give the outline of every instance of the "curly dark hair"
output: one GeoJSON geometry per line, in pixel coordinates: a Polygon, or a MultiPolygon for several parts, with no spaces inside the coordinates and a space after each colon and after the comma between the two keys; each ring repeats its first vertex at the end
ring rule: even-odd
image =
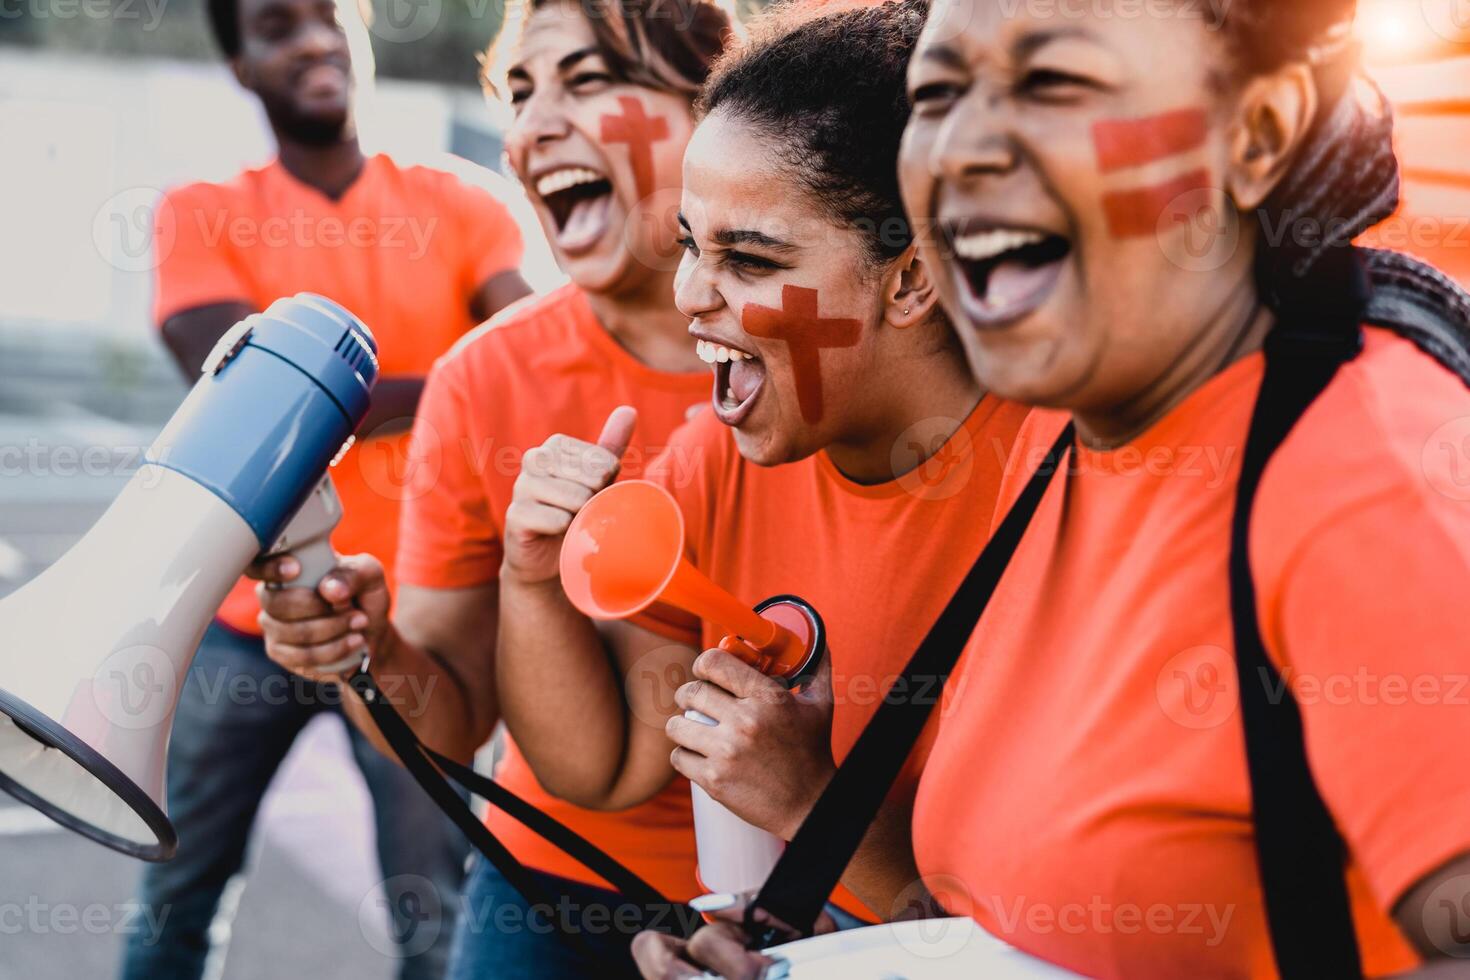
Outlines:
{"type": "Polygon", "coordinates": [[[701,115],[727,112],[767,133],[786,165],[838,223],[862,231],[870,259],[879,262],[898,256],[911,244],[913,235],[900,198],[896,164],[900,141],[911,111],[906,93],[906,68],[927,14],[926,0],[895,0],[867,5],[787,3],[773,8],[752,24],[750,40],[717,62],[696,107],[701,115]]]}

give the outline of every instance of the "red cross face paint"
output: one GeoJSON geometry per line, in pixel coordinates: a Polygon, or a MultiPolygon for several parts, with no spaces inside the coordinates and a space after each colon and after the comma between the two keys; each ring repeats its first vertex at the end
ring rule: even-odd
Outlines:
{"type": "Polygon", "coordinates": [[[1212,180],[1208,170],[1192,165],[1183,172],[1161,180],[1154,174],[1157,167],[1201,149],[1207,140],[1207,117],[1202,109],[1180,109],[1149,117],[1127,120],[1105,120],[1094,125],[1092,134],[1100,171],[1108,175],[1149,167],[1148,180],[1141,175],[1130,181],[1120,177],[1119,186],[1103,195],[1102,202],[1110,234],[1116,239],[1139,238],[1157,234],[1160,228],[1192,220],[1204,202],[1212,180]]]}
{"type": "Polygon", "coordinates": [[[627,145],[637,191],[640,201],[652,195],[655,189],[653,144],[671,138],[668,120],[662,116],[648,114],[641,99],[631,96],[619,96],[618,101],[621,108],[621,114],[605,114],[600,117],[600,137],[606,143],[619,143],[627,145]]]}
{"type": "Polygon", "coordinates": [[[782,287],[782,308],[776,309],[752,303],[745,306],[742,313],[742,328],[753,337],[783,341],[789,350],[799,406],[805,423],[816,424],[824,417],[824,394],[821,367],[821,350],[854,347],[861,339],[861,320],[845,318],[824,318],[820,315],[818,290],[787,284],[782,287]]]}

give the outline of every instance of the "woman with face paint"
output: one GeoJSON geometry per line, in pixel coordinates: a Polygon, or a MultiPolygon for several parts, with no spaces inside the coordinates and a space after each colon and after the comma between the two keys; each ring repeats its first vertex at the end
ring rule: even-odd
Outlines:
{"type": "MultiPolygon", "coordinates": [[[[1356,77],[1352,0],[1235,0],[1216,18],[1202,4],[1172,4],[1173,16],[1113,18],[1079,9],[1065,21],[981,0],[937,0],[909,71],[913,111],[899,170],[908,212],[938,229],[922,249],[978,379],[993,392],[1050,409],[1028,419],[1025,446],[1048,447],[1074,421],[1069,465],[1054,477],[971,643],[919,790],[913,832],[918,863],[927,880],[946,880],[946,906],[1029,952],[1092,977],[1275,976],[1278,969],[1264,912],[1236,673],[1229,554],[1243,447],[1264,372],[1264,338],[1290,324],[1355,335],[1356,319],[1334,328],[1335,276],[1358,260],[1346,243],[1392,210],[1397,188],[1389,119],[1375,93],[1356,77]]],[[[1464,911],[1470,908],[1470,780],[1460,748],[1470,742],[1463,613],[1470,572],[1470,504],[1463,476],[1470,395],[1459,378],[1398,333],[1368,327],[1361,353],[1344,365],[1269,461],[1254,504],[1249,557],[1261,637],[1299,705],[1311,775],[1345,846],[1347,896],[1366,973],[1378,977],[1467,952],[1464,911]]],[[[1443,284],[1419,293],[1424,304],[1455,305],[1443,284]]],[[[1018,469],[1001,496],[1007,508],[1031,475],[1018,469]]]]}
{"type": "MultiPolygon", "coordinates": [[[[825,670],[799,694],[717,648],[721,627],[647,618],[603,635],[569,604],[558,577],[557,557],[564,530],[617,462],[615,454],[561,436],[527,458],[508,517],[497,683],[508,727],[546,787],[583,805],[613,808],[635,804],[687,776],[744,819],[789,840],[910,653],[984,546],[1004,464],[1026,412],[977,388],[935,298],[934,284],[901,211],[894,163],[907,112],[904,69],[924,16],[921,1],[886,4],[799,6],[776,10],[752,28],[752,41],[719,63],[701,98],[702,117],[685,154],[678,306],[692,321],[690,347],[709,363],[713,408],[683,428],[650,476],[668,488],[683,511],[689,560],[747,603],[782,593],[800,594],[824,616],[830,654],[825,670]],[[712,728],[684,720],[691,707],[719,722],[712,728]]],[[[835,902],[860,919],[888,918],[915,873],[905,845],[909,799],[926,750],[916,750],[887,820],[899,842],[874,863],[857,860],[835,902]]]]}
{"type": "MultiPolygon", "coordinates": [[[[533,0],[508,11],[509,26],[487,60],[486,86],[511,104],[515,116],[506,133],[506,148],[570,285],[518,305],[462,341],[430,374],[416,421],[404,477],[397,605],[391,613],[379,563],[369,556],[348,557],[319,590],[335,607],[328,615],[305,589],[265,592],[265,628],[272,658],[307,676],[355,651],[371,653],[371,670],[384,689],[408,698],[401,711],[424,742],[445,754],[466,761],[490,738],[500,715],[493,680],[505,514],[523,454],[557,431],[593,431],[620,404],[637,407],[641,425],[624,463],[635,474],[668,444],[671,434],[707,396],[708,376],[688,341],[688,319],[673,303],[682,153],[693,129],[692,100],[731,32],[724,10],[704,0],[533,0]]],[[[512,978],[604,977],[631,973],[629,917],[620,913],[622,900],[585,868],[494,808],[486,819],[495,835],[540,877],[541,890],[563,905],[532,910],[488,862],[477,859],[468,879],[450,976],[512,978]],[[586,942],[574,948],[556,934],[558,928],[578,931],[586,942]]],[[[692,820],[687,787],[673,787],[617,814],[580,809],[543,791],[511,740],[496,775],[505,786],[599,845],[675,901],[695,895],[692,820]]],[[[363,705],[349,695],[347,710],[387,752],[363,705]]],[[[285,580],[278,561],[265,577],[285,580]]]]}

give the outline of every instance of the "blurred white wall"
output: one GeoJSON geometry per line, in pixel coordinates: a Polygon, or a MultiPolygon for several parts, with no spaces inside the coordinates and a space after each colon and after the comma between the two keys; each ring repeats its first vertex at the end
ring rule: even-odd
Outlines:
{"type": "MultiPolygon", "coordinates": [[[[191,180],[222,180],[269,159],[274,149],[259,105],[239,89],[223,65],[108,58],[7,48],[0,60],[0,318],[0,329],[12,342],[24,334],[78,331],[128,345],[153,343],[148,314],[151,291],[151,207],[162,189],[191,180]]],[[[477,93],[422,83],[370,81],[360,86],[359,115],[365,149],[388,151],[402,161],[444,166],[498,194],[517,212],[530,243],[527,276],[542,289],[560,279],[519,188],[486,169],[451,155],[455,133],[478,132],[477,145],[498,144],[498,135],[477,93]]]]}

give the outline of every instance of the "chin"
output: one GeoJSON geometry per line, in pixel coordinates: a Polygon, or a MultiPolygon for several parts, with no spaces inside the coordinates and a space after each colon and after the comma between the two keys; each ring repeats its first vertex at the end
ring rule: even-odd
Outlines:
{"type": "Polygon", "coordinates": [[[574,258],[568,258],[560,254],[556,256],[558,263],[577,286],[586,292],[595,294],[614,293],[630,279],[634,264],[626,249],[619,247],[611,254],[595,253],[574,258]]]}
{"type": "Polygon", "coordinates": [[[772,440],[770,432],[753,432],[746,428],[735,428],[733,432],[737,448],[743,458],[755,465],[763,467],[772,467],[794,461],[795,458],[788,448],[772,440]]]}

